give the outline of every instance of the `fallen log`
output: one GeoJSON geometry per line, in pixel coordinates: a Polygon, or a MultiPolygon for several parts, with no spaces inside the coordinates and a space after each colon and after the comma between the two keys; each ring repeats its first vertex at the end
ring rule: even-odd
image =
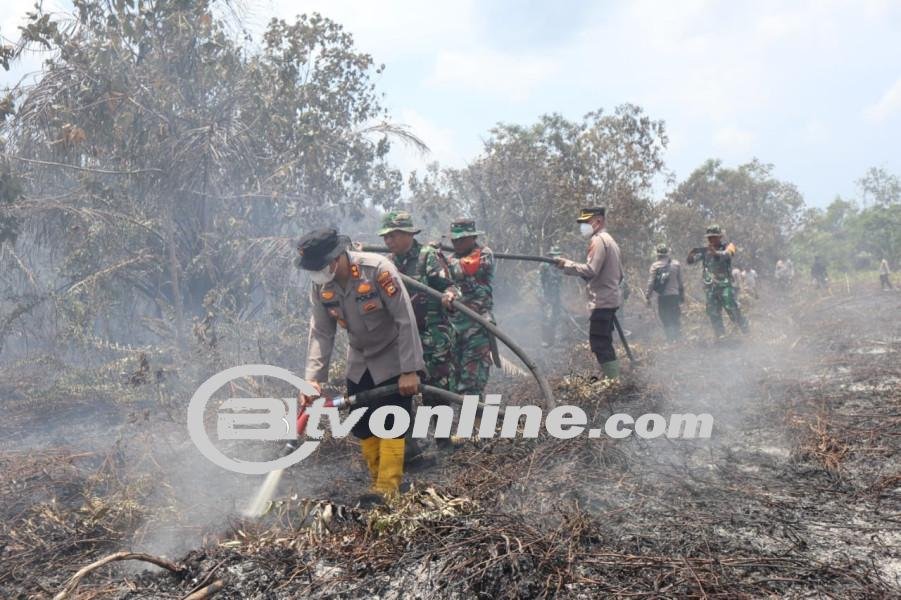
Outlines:
{"type": "Polygon", "coordinates": [[[184,566],[172,562],[166,559],[143,553],[135,553],[127,551],[120,551],[96,561],[82,568],[71,577],[64,587],[52,600],[66,600],[73,593],[80,583],[82,579],[92,572],[112,562],[127,560],[137,560],[144,561],[169,570],[175,573],[180,573],[186,570],[184,566]]]}
{"type": "Polygon", "coordinates": [[[203,600],[210,598],[223,589],[225,585],[223,580],[216,580],[211,584],[184,597],[182,600],[203,600]]]}

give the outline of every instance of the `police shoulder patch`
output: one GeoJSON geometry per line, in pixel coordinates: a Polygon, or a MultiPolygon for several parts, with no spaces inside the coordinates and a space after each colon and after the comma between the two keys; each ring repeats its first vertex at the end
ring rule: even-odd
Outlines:
{"type": "Polygon", "coordinates": [[[395,279],[391,273],[387,271],[382,271],[377,278],[379,284],[388,296],[392,297],[398,293],[398,288],[395,279]]]}
{"type": "Polygon", "coordinates": [[[331,290],[322,289],[320,295],[322,300],[328,301],[333,299],[335,296],[335,292],[331,290]]]}
{"type": "Polygon", "coordinates": [[[373,267],[377,268],[382,267],[385,263],[391,264],[393,260],[382,255],[371,253],[358,253],[356,259],[358,264],[364,267],[373,267]]]}

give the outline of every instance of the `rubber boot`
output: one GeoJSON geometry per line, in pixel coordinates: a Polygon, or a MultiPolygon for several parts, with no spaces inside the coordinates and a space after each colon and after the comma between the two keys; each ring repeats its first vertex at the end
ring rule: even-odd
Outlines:
{"type": "Polygon", "coordinates": [[[376,485],[378,479],[380,460],[380,445],[381,439],[375,436],[371,436],[360,440],[361,449],[370,474],[373,487],[376,485]]]}
{"type": "Polygon", "coordinates": [[[619,362],[616,358],[615,360],[600,364],[601,368],[603,374],[606,379],[617,380],[619,377],[620,371],[619,366],[619,362]]]}
{"type": "Polygon", "coordinates": [[[392,495],[398,491],[404,471],[404,455],[405,441],[403,437],[399,439],[381,439],[379,451],[380,458],[378,472],[378,478],[375,485],[375,491],[386,496],[392,495]]]}

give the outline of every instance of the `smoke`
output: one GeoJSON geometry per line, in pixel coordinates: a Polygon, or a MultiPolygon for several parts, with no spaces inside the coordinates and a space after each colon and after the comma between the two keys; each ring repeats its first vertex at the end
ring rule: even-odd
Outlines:
{"type": "MultiPolygon", "coordinates": [[[[623,441],[580,441],[581,447],[570,450],[573,455],[596,448],[599,469],[611,469],[606,461],[613,460],[633,478],[677,492],[684,477],[692,473],[710,473],[741,455],[745,463],[782,461],[793,452],[785,426],[783,409],[787,391],[779,386],[786,373],[815,369],[822,354],[796,344],[803,332],[791,317],[786,301],[765,289],[760,300],[744,299],[743,309],[751,321],[751,333],[743,336],[724,314],[729,335],[724,342],[715,342],[703,304],[691,298],[683,308],[683,340],[667,344],[658,319],[639,297],[628,300],[620,317],[640,364],[630,366],[618,338],[614,343],[625,373],[622,382],[616,387],[588,383],[591,376],[600,376],[598,365],[587,346],[587,313],[577,314],[584,297],[580,290],[561,292],[566,308],[561,314],[556,343],[551,347],[542,346],[542,296],[536,270],[502,280],[516,283],[497,286],[495,308],[500,327],[520,343],[551,377],[552,386],[557,385],[558,404],[578,404],[596,409],[591,424],[599,427],[610,414],[624,412],[636,417],[651,411],[666,416],[677,413],[711,414],[715,422],[711,439],[643,439],[634,435],[623,441]]],[[[575,462],[563,458],[539,479],[504,492],[504,505],[511,509],[537,505],[565,480],[567,492],[599,502],[598,506],[620,505],[624,500],[573,472],[575,462]]],[[[494,369],[487,392],[511,389],[509,378],[494,369]]],[[[689,296],[704,298],[696,282],[689,283],[689,296]]],[[[517,394],[506,401],[520,404],[517,394]]]]}

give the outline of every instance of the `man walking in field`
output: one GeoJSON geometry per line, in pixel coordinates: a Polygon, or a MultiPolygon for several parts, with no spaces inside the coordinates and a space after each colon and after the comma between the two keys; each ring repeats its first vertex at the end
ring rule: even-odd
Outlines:
{"type": "Polygon", "coordinates": [[[647,306],[651,306],[652,296],[656,291],[658,298],[658,312],[668,341],[677,341],[681,335],[681,305],[684,301],[684,289],[680,262],[669,257],[669,250],[665,244],[661,244],[656,247],[657,260],[651,265],[646,295],[647,306]]]}
{"type": "Polygon", "coordinates": [[[893,289],[890,279],[891,272],[889,266],[887,259],[883,257],[880,263],[879,270],[880,281],[881,289],[884,291],[893,289]]]}

